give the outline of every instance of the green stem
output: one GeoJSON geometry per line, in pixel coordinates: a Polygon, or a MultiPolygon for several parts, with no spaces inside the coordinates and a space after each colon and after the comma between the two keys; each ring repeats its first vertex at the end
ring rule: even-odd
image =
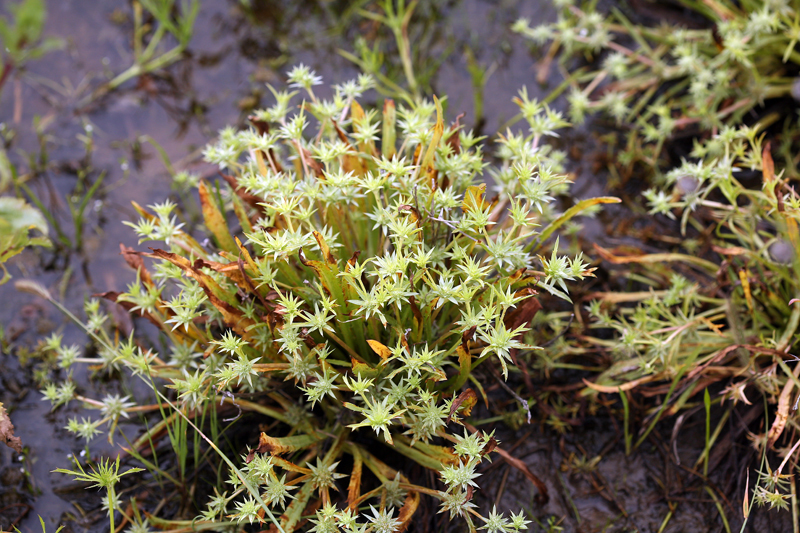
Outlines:
{"type": "Polygon", "coordinates": [[[784,332],[776,346],[776,350],[782,352],[786,351],[791,344],[792,339],[800,323],[800,305],[795,304],[784,332]]]}

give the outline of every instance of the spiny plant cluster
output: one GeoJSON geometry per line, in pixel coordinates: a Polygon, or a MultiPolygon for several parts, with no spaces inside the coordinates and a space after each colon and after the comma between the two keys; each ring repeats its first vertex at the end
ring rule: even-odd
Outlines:
{"type": "MultiPolygon", "coordinates": [[[[763,458],[754,500],[772,507],[786,507],[790,494],[776,490],[785,486],[785,476],[775,478],[766,460],[766,451],[783,441],[789,444],[780,451],[785,457],[778,475],[796,448],[790,441],[798,428],[798,379],[800,360],[791,351],[797,344],[800,319],[800,196],[784,172],[776,172],[769,146],[756,128],[725,128],[707,141],[698,143],[693,158],[665,174],[657,186],[645,192],[651,214],[680,219],[683,231],[699,237],[684,239],[685,252],[650,255],[620,255],[598,248],[604,259],[617,264],[642,264],[644,268],[630,267],[655,287],[666,282],[664,289],[644,291],[630,299],[641,301],[637,306],[612,313],[602,300],[595,300],[587,307],[596,328],[616,330],[613,340],[594,339],[594,344],[610,349],[617,361],[590,386],[596,391],[616,393],[664,381],[671,382],[666,398],[649,426],[651,430],[663,412],[675,413],[690,408],[696,395],[719,383],[725,387],[713,403],[729,402],[753,405],[764,399],[770,406],[769,426],[750,438],[763,458]],[[713,228],[710,239],[699,238],[707,227],[713,228]]],[[[732,413],[729,408],[719,421],[715,431],[707,436],[706,450],[696,462],[708,470],[710,450],[732,413]]]]}
{"type": "Polygon", "coordinates": [[[357,100],[374,85],[369,75],[334,87],[330,98],[322,98],[313,90],[322,80],[302,65],[289,72],[290,91],[272,90],[276,103],[251,117],[253,128],[240,131],[228,128],[205,151],[205,159],[219,167],[224,183],[198,185],[203,214],[212,241],[202,244],[183,231],[172,202],[139,209],[142,218],[130,224],[142,242],[162,241],[167,245],[138,255],[127,249],[124,255],[139,277],[124,293],[107,295],[160,328],[170,349],[159,352],[110,333],[106,316],[96,303],[89,304],[87,328],[98,342],[98,358],[86,359],[54,337],[48,344],[62,368],[89,361],[102,369],[125,369],[151,383],[158,398],[157,406],[134,406],[129,397],[95,400],[78,396],[71,381],[46,386],[43,394],[57,406],[76,398],[104,413],[101,419],[72,420],[67,429],[90,440],[108,422],[110,438],[120,417],[137,410],[160,410],[164,420],[128,448],[155,476],[181,482],[188,453],[183,432],[210,426],[201,436],[219,454],[231,473],[193,524],[204,527],[268,522],[287,532],[310,526],[312,531],[401,531],[408,526],[423,494],[439,500],[441,511],[489,532],[514,532],[527,528],[523,514],[480,513],[472,501],[482,463],[499,444],[492,435],[478,432],[462,421],[480,398],[487,398],[473,372],[481,364],[499,364],[506,377],[519,353],[537,349],[522,340],[541,305],[534,295],[541,291],[569,300],[567,284],[592,274],[582,256],[562,256],[550,236],[583,209],[617,199],[587,199],[560,215],[553,208],[554,199],[570,186],[561,164],[563,155],[544,142],[567,124],[560,114],[520,93],[518,101],[529,132],[500,135],[495,165],[489,166],[480,140],[457,123],[445,128],[440,101],[383,102],[382,110],[361,107],[357,100]],[[273,421],[238,458],[229,458],[215,445],[224,416],[237,410],[265,415],[273,421]],[[381,460],[370,438],[438,474],[442,489],[412,484],[406,468],[394,469],[381,460]],[[178,472],[166,472],[136,452],[166,428],[180,463],[178,472]],[[490,198],[482,181],[490,175],[497,192],[490,198]],[[148,269],[141,256],[157,261],[148,269]]]}
{"type": "MultiPolygon", "coordinates": [[[[679,219],[680,235],[672,237],[676,250],[657,254],[595,248],[607,263],[620,265],[625,278],[644,285],[640,291],[603,293],[586,307],[598,335],[575,342],[561,341],[560,353],[584,353],[600,349],[611,355],[611,365],[590,383],[583,394],[620,394],[627,417],[629,393],[660,398],[649,410],[637,445],[642,443],[664,417],[706,408],[706,445],[695,464],[705,475],[719,464],[720,456],[711,452],[722,436],[738,402],[758,408],[764,402],[766,419],[759,432],[748,436],[761,458],[751,501],[774,508],[797,504],[787,485],[796,466],[800,361],[794,354],[800,321],[800,199],[793,181],[797,176],[794,146],[797,136],[795,113],[765,113],[769,99],[800,96],[796,75],[800,58],[795,48],[800,34],[798,4],[782,0],[737,2],[681,0],[680,4],[707,20],[703,29],[688,29],[675,22],[652,27],[633,24],[619,9],[602,15],[595,2],[554,1],[560,12],[557,22],[533,27],[523,19],[513,29],[540,44],[551,43],[543,68],[558,55],[563,64],[574,68],[576,56],[591,61],[567,73],[569,116],[577,123],[600,111],[629,133],[623,150],[614,152],[613,172],[646,172],[652,186],[642,194],[651,216],[679,219]],[[665,156],[680,136],[693,139],[692,148],[678,164],[665,156]],[[771,449],[784,458],[776,471],[770,467],[771,449]],[[715,404],[722,414],[712,429],[710,410],[715,404]]],[[[751,499],[745,496],[744,521],[749,515],[751,499]]],[[[626,447],[629,452],[632,442],[626,421],[626,447]]]]}
{"type": "MultiPolygon", "coordinates": [[[[793,96],[800,99],[800,84],[796,79],[800,58],[796,47],[800,34],[800,12],[796,3],[788,0],[756,0],[744,2],[721,0],[682,0],[678,3],[706,22],[701,29],[688,29],[685,22],[664,21],[657,27],[635,25],[618,8],[602,14],[595,2],[576,2],[572,0],[556,0],[559,13],[557,22],[532,27],[528,20],[520,19],[513,29],[539,44],[552,43],[548,55],[550,60],[558,53],[562,62],[578,56],[598,61],[599,65],[573,69],[568,78],[570,117],[575,122],[582,122],[586,115],[601,112],[619,125],[632,128],[625,147],[616,154],[623,166],[642,161],[653,167],[663,165],[664,143],[671,139],[719,131],[724,125],[735,126],[771,99],[793,96]]],[[[771,113],[761,118],[766,123],[782,122],[782,141],[779,151],[789,176],[798,176],[792,149],[797,138],[796,117],[790,114],[771,113]]]]}

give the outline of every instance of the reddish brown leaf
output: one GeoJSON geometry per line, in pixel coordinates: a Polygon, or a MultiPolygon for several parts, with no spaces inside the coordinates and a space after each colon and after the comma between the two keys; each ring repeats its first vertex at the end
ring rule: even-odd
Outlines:
{"type": "Polygon", "coordinates": [[[326,263],[335,265],[337,262],[335,258],[331,252],[329,247],[321,234],[317,231],[313,231],[312,233],[320,248],[323,258],[326,263]]]}
{"type": "MultiPolygon", "coordinates": [[[[264,136],[269,134],[270,129],[268,122],[259,120],[256,116],[252,115],[247,118],[256,128],[260,135],[264,136]]],[[[274,151],[270,148],[267,153],[272,165],[275,167],[276,172],[282,172],[283,169],[278,160],[275,158],[274,151]]],[[[263,156],[264,156],[263,150],[258,152],[263,156]]]]}
{"type": "Polygon", "coordinates": [[[312,173],[318,178],[323,178],[324,175],[323,170],[319,162],[314,159],[309,151],[303,147],[296,143],[296,149],[297,147],[300,153],[301,160],[312,173]]]}
{"type": "Polygon", "coordinates": [[[344,153],[342,163],[342,170],[345,172],[353,172],[355,175],[360,176],[367,172],[363,162],[359,156],[357,151],[350,143],[346,135],[335,120],[331,120],[339,138],[349,149],[344,153]]]}
{"type": "MultiPolygon", "coordinates": [[[[513,456],[508,452],[496,445],[493,451],[494,451],[500,455],[508,464],[522,472],[537,488],[539,492],[536,498],[539,503],[543,505],[549,500],[548,490],[543,481],[530,471],[525,462],[513,456]]],[[[465,424],[466,428],[473,433],[477,431],[475,427],[469,424],[465,424]]]]}
{"type": "Polygon", "coordinates": [[[416,224],[417,228],[421,228],[421,216],[418,210],[414,206],[410,205],[401,205],[397,208],[399,213],[410,213],[411,220],[416,224]]]}
{"type": "MultiPolygon", "coordinates": [[[[778,407],[775,419],[768,433],[768,447],[772,447],[784,431],[789,416],[789,412],[791,405],[791,398],[795,383],[795,379],[788,379],[778,399],[778,407]]],[[[800,373],[800,365],[796,365],[793,374],[796,379],[800,373]]]]}
{"type": "Polygon", "coordinates": [[[245,338],[249,338],[248,328],[253,325],[253,321],[245,317],[243,313],[232,304],[236,300],[224,291],[210,276],[197,269],[184,257],[158,249],[151,249],[153,257],[167,260],[179,267],[187,274],[198,282],[211,303],[220,311],[227,326],[245,338]]]}
{"type": "Polygon", "coordinates": [[[13,449],[20,454],[23,452],[21,438],[14,436],[14,427],[9,418],[2,403],[0,403],[0,440],[7,446],[13,449]]]}
{"type": "Polygon", "coordinates": [[[470,387],[460,394],[453,402],[451,406],[450,413],[445,422],[449,423],[459,408],[463,407],[463,414],[468,417],[473,407],[477,404],[477,394],[470,387]]]}
{"type": "Polygon", "coordinates": [[[536,500],[541,504],[546,503],[549,499],[548,491],[547,487],[543,481],[530,471],[526,463],[510,454],[499,447],[495,447],[494,451],[500,455],[508,464],[522,472],[524,476],[530,480],[536,487],[539,493],[536,497],[536,500]]]}
{"type": "MultiPolygon", "coordinates": [[[[134,305],[132,302],[118,301],[118,298],[121,293],[114,291],[105,291],[107,292],[93,294],[94,297],[102,298],[113,302],[130,313],[134,305]]],[[[143,316],[156,326],[161,327],[161,322],[155,319],[153,316],[146,312],[138,311],[136,316],[143,316]]]]}
{"type": "MultiPolygon", "coordinates": [[[[244,261],[240,255],[237,262],[239,270],[242,278],[250,291],[257,297],[264,308],[268,311],[274,310],[274,306],[269,305],[265,298],[261,294],[252,282],[250,278],[247,274],[244,268],[244,261]]],[[[237,240],[237,244],[241,247],[241,243],[237,240]]]]}
{"type": "Polygon", "coordinates": [[[491,437],[489,441],[485,446],[481,452],[482,457],[483,456],[487,455],[493,451],[497,448],[498,444],[497,440],[493,437],[491,437]]]}
{"type": "Polygon", "coordinates": [[[355,266],[359,256],[361,252],[360,250],[356,250],[352,256],[347,262],[346,272],[349,272],[351,268],[355,266]]]}
{"type": "Polygon", "coordinates": [[[461,128],[460,121],[461,118],[465,117],[466,113],[461,112],[456,118],[455,124],[452,125],[450,129],[450,134],[446,142],[447,145],[451,147],[454,153],[457,154],[461,153],[461,148],[459,132],[461,128]]]}
{"type": "Polygon", "coordinates": [[[120,243],[120,254],[128,265],[139,272],[141,282],[148,286],[152,286],[153,282],[150,274],[145,265],[141,255],[132,248],[120,243]]]}
{"type": "Polygon", "coordinates": [[[469,347],[469,341],[473,339],[474,334],[477,329],[477,325],[470,328],[462,333],[461,346],[465,353],[469,353],[470,348],[469,347]]]}
{"type": "Polygon", "coordinates": [[[404,532],[410,524],[411,520],[419,505],[420,501],[420,496],[418,492],[414,491],[409,491],[403,505],[399,511],[397,519],[400,523],[397,532],[400,533],[404,532]]]}
{"type": "Polygon", "coordinates": [[[524,325],[530,324],[536,314],[542,307],[540,303],[535,297],[536,291],[531,288],[526,288],[516,292],[515,296],[520,297],[525,297],[525,299],[517,304],[516,307],[507,312],[504,321],[505,327],[510,330],[514,330],[524,325]]]}
{"type": "Polygon", "coordinates": [[[348,494],[347,501],[349,509],[354,511],[358,508],[356,503],[360,496],[363,460],[360,454],[356,451],[353,455],[354,462],[348,486],[348,494]]]}
{"type": "Polygon", "coordinates": [[[765,183],[772,183],[775,179],[775,171],[773,159],[771,155],[771,144],[768,140],[765,144],[762,151],[762,169],[763,179],[765,183]]]}
{"type": "Polygon", "coordinates": [[[263,207],[258,204],[263,201],[260,197],[250,194],[242,187],[241,187],[233,176],[222,173],[220,175],[228,184],[239,198],[258,211],[263,211],[263,207]]]}

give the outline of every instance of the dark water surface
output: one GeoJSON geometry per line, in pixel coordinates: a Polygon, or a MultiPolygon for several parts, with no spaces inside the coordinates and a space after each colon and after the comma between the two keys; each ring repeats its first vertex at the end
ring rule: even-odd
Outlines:
{"type": "MultiPolygon", "coordinates": [[[[31,63],[0,95],[0,121],[17,133],[7,151],[23,173],[29,154],[37,155],[41,144],[32,126],[35,116],[44,124],[49,162],[46,172],[29,183],[70,235],[74,235],[63,195],[72,194],[85,149],[79,138],[90,125],[94,141],[91,181],[105,173],[103,189],[91,204],[83,230],[83,247],[79,250],[23,254],[11,269],[15,279],[32,278],[47,287],[80,316],[84,297],[95,292],[122,291],[135,277],[119,256],[119,243],[137,247],[135,236],[121,221],[136,219],[131,200],[146,205],[173,195],[169,176],[152,145],[134,142],[146,134],[162,146],[176,167],[207,175],[213,169],[198,162],[197,151],[227,124],[244,124],[247,104],[272,105],[264,83],[283,86],[285,71],[301,61],[323,76],[327,85],[353,79],[357,71],[336,49],[350,50],[357,35],[374,40],[384,34],[353,12],[351,3],[324,0],[303,2],[255,1],[256,9],[246,10],[235,0],[201,0],[201,9],[186,57],[166,71],[131,82],[84,109],[78,104],[107,78],[131,65],[131,7],[125,0],[50,0],[45,34],[65,38],[66,48],[31,63]]],[[[52,331],[63,331],[65,344],[87,345],[85,336],[45,301],[16,291],[13,282],[0,287],[0,319],[16,353],[0,356],[0,400],[10,409],[16,432],[30,451],[22,462],[9,448],[0,448],[0,529],[16,522],[23,532],[40,531],[37,515],[42,515],[50,532],[68,513],[79,519],[69,525],[72,531],[99,531],[106,527],[99,505],[100,493],[75,488],[66,476],[50,472],[68,465],[70,454],[81,453],[82,444],[63,429],[71,416],[86,415],[76,401],[52,414],[16,355],[52,331]]],[[[534,489],[524,478],[502,466],[483,478],[482,491],[491,500],[496,491],[501,508],[513,510],[528,504],[536,516],[562,516],[564,531],[656,531],[669,510],[658,484],[657,454],[625,457],[619,442],[598,467],[615,492],[613,496],[599,493],[585,478],[558,471],[567,452],[606,453],[603,447],[619,434],[608,420],[564,438],[530,426],[503,438],[509,446],[524,436],[516,452],[547,483],[552,496],[546,508],[530,503],[534,489]]],[[[549,1],[455,0],[421,5],[410,30],[422,55],[443,62],[430,82],[435,93],[449,95],[449,120],[464,111],[466,124],[474,125],[473,92],[464,49],[471,48],[478,63],[493,70],[485,87],[483,133],[492,135],[517,112],[511,99],[524,84],[532,97],[542,98],[555,86],[541,87],[535,81],[536,58],[522,39],[510,32],[509,25],[521,15],[538,23],[555,17],[549,1]]],[[[680,506],[666,531],[719,531],[717,516],[688,502],[680,506]]],[[[100,397],[108,393],[138,394],[135,386],[89,379],[85,370],[75,376],[87,397],[100,397]]],[[[573,164],[584,173],[574,191],[581,196],[603,194],[604,182],[589,175],[589,163],[578,158],[573,164]]],[[[111,453],[114,448],[99,437],[92,442],[91,454],[111,453]]],[[[588,137],[579,131],[566,138],[565,148],[588,137]]],[[[585,156],[590,146],[581,144],[573,153],[585,156]]],[[[551,78],[556,83],[562,79],[554,66],[551,78]]]]}

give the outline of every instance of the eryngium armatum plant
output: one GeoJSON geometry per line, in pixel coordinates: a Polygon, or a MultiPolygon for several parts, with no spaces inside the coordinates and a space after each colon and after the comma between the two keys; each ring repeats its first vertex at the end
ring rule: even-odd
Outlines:
{"type": "MultiPolygon", "coordinates": [[[[587,306],[597,328],[617,330],[614,339],[591,339],[595,345],[609,347],[617,360],[590,385],[594,390],[611,394],[644,388],[655,383],[672,382],[661,408],[649,417],[648,433],[662,415],[667,416],[696,405],[704,390],[710,407],[709,387],[724,384],[720,399],[729,401],[714,433],[715,440],[738,402],[765,406],[766,422],[760,426],[760,433],[749,435],[761,461],[753,502],[771,507],[785,508],[791,499],[787,478],[797,462],[786,463],[800,444],[791,428],[797,428],[799,399],[796,393],[800,364],[796,355],[800,325],[800,196],[783,170],[775,168],[770,147],[757,127],[724,128],[711,138],[696,143],[692,158],[661,177],[657,186],[645,192],[651,214],[680,219],[684,235],[695,235],[680,242],[687,253],[666,253],[620,257],[602,249],[598,250],[609,262],[644,266],[638,272],[657,283],[668,278],[665,290],[626,294],[628,301],[640,300],[636,306],[612,314],[600,299],[587,306]],[[786,458],[777,470],[772,471],[765,451],[773,448],[786,458]]],[[[712,440],[694,466],[713,470],[722,456],[711,454],[712,440]]]]}
{"type": "MultiPolygon", "coordinates": [[[[598,68],[571,70],[569,79],[570,119],[580,123],[587,114],[601,112],[619,124],[630,126],[631,131],[626,148],[616,157],[625,165],[640,159],[653,166],[659,166],[664,142],[677,135],[684,136],[716,131],[724,125],[735,126],[771,99],[791,96],[800,100],[800,54],[796,49],[800,31],[800,11],[797,3],[786,0],[756,0],[745,2],[718,0],[679,0],[684,12],[663,3],[652,3],[660,21],[658,26],[635,25],[617,8],[604,15],[594,2],[578,2],[574,0],[552,0],[559,10],[558,22],[533,26],[525,19],[518,20],[512,29],[539,44],[551,43],[549,55],[551,60],[557,52],[563,61],[576,57],[598,61],[598,68]],[[690,30],[686,25],[702,20],[705,27],[690,30]],[[686,12],[694,12],[698,17],[684,18],[686,12]]],[[[796,137],[796,119],[786,117],[785,124],[787,141],[780,151],[791,177],[798,176],[792,148],[796,137]]],[[[765,118],[770,124],[785,117],[774,113],[765,118]]]]}
{"type": "Polygon", "coordinates": [[[529,99],[523,90],[518,100],[531,132],[499,136],[498,165],[489,170],[478,138],[456,125],[445,128],[438,99],[398,107],[387,99],[381,111],[364,109],[355,100],[372,85],[368,76],[336,87],[332,100],[320,99],[312,89],[320,80],[304,66],[290,72],[291,86],[304,90],[301,103],[296,92],[274,92],[276,104],[252,116],[254,128],[239,132],[227,128],[205,152],[206,160],[218,165],[227,185],[221,187],[199,186],[204,218],[216,246],[206,248],[183,232],[169,203],[156,205],[133,226],[142,241],[163,240],[170,250],[155,249],[150,256],[159,260],[154,274],[139,264],[139,281],[117,298],[161,327],[173,344],[171,355],[129,350],[117,360],[136,373],[164,380],[177,392],[177,407],[188,419],[218,408],[220,401],[269,416],[277,422],[231,472],[226,490],[210,502],[202,521],[262,522],[276,511],[282,531],[295,531],[308,516],[316,531],[401,531],[408,525],[423,493],[440,499],[442,511],[493,532],[525,529],[523,514],[482,516],[472,502],[480,464],[498,444],[492,435],[447,427],[469,413],[478,396],[465,386],[478,364],[499,364],[506,377],[518,351],[536,349],[521,341],[540,305],[534,296],[539,288],[568,300],[566,283],[591,274],[582,258],[558,255],[558,241],[546,255],[537,255],[556,229],[584,208],[616,199],[587,199],[560,216],[550,207],[554,197],[569,190],[558,153],[542,141],[566,125],[559,114],[529,99]],[[369,434],[420,465],[438,471],[444,491],[411,484],[405,474],[385,464],[362,443],[369,434]],[[486,175],[492,176],[498,194],[487,200],[484,184],[475,184],[486,175]],[[368,492],[361,489],[364,465],[373,473],[368,492]],[[257,394],[258,404],[236,396],[240,393],[257,394]]]}

